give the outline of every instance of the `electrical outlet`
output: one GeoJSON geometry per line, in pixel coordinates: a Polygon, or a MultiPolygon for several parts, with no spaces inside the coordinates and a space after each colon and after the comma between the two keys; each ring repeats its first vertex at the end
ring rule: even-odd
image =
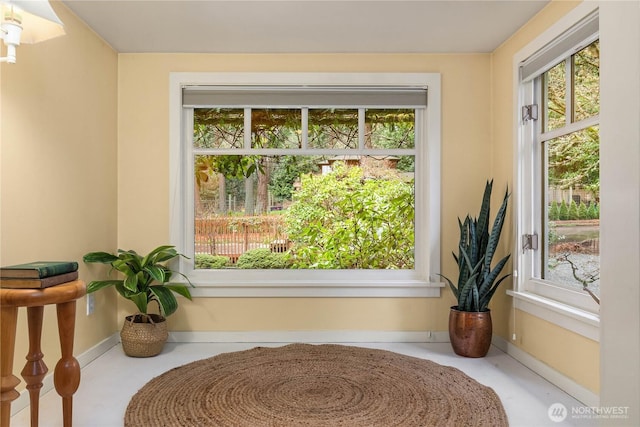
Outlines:
{"type": "Polygon", "coordinates": [[[95,295],[92,293],[86,295],[86,312],[87,316],[92,315],[95,309],[95,295]]]}

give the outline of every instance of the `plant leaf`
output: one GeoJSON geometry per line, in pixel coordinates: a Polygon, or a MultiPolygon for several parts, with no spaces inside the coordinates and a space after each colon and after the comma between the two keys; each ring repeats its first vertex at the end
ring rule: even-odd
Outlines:
{"type": "Polygon", "coordinates": [[[87,293],[92,293],[104,288],[120,284],[124,283],[123,282],[123,280],[105,280],[101,281],[91,281],[87,286],[87,293]]]}
{"type": "Polygon", "coordinates": [[[162,266],[154,265],[149,265],[144,268],[144,269],[153,279],[159,282],[164,282],[166,277],[165,270],[162,266]]]}
{"type": "Polygon", "coordinates": [[[499,279],[493,287],[481,301],[481,311],[485,311],[490,301],[498,287],[504,280],[510,276],[512,274],[508,274],[499,279]]]}
{"type": "Polygon", "coordinates": [[[84,255],[82,260],[86,263],[98,263],[109,264],[114,261],[118,260],[118,257],[112,254],[104,252],[92,252],[84,255]]]}
{"type": "Polygon", "coordinates": [[[486,272],[490,271],[490,267],[492,259],[498,244],[503,226],[506,214],[507,205],[509,196],[508,191],[504,198],[500,208],[496,215],[487,246],[486,250],[485,265],[483,269],[486,272]]]}
{"type": "Polygon", "coordinates": [[[502,270],[504,266],[510,257],[510,254],[499,261],[491,272],[483,278],[482,283],[479,288],[480,296],[482,298],[487,294],[493,285],[494,282],[502,270]]]}
{"type": "Polygon", "coordinates": [[[147,314],[148,299],[147,298],[146,292],[140,292],[128,296],[127,298],[131,300],[137,306],[138,310],[142,313],[147,314]]]}
{"type": "Polygon", "coordinates": [[[488,237],[488,227],[490,215],[490,203],[492,191],[493,180],[488,180],[486,183],[480,210],[478,218],[478,232],[480,235],[479,243],[481,248],[486,248],[487,241],[488,237]]]}
{"type": "Polygon", "coordinates": [[[455,286],[452,281],[443,275],[441,274],[437,274],[441,277],[445,279],[448,283],[456,299],[458,299],[458,290],[455,286]]]}
{"type": "Polygon", "coordinates": [[[127,276],[123,283],[125,288],[132,292],[136,292],[138,289],[138,276],[137,274],[133,274],[127,276]]]}
{"type": "Polygon", "coordinates": [[[172,314],[176,311],[178,307],[178,303],[175,297],[170,289],[165,286],[156,285],[149,287],[149,291],[153,294],[152,300],[153,298],[158,303],[160,310],[161,314],[166,317],[172,314]]]}
{"type": "Polygon", "coordinates": [[[192,297],[190,292],[187,286],[178,284],[167,284],[163,286],[169,289],[174,292],[192,301],[192,297]]]}

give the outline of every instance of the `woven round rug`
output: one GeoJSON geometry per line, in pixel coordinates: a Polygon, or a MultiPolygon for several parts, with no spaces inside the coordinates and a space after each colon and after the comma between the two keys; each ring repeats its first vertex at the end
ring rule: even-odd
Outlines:
{"type": "Polygon", "coordinates": [[[125,416],[125,427],[177,426],[378,426],[507,426],[508,421],[500,400],[492,389],[479,383],[456,368],[440,365],[430,361],[382,350],[336,345],[294,344],[275,348],[258,347],[250,350],[223,354],[175,368],[153,379],[134,395],[128,406],[125,416]]]}

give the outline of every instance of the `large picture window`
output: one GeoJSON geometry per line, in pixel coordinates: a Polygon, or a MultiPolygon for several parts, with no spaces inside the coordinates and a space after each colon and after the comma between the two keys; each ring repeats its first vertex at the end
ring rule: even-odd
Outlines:
{"type": "Polygon", "coordinates": [[[425,84],[269,85],[190,84],[180,86],[181,107],[180,170],[180,210],[172,220],[179,246],[190,259],[183,262],[182,271],[197,283],[224,289],[261,288],[284,285],[307,289],[302,294],[326,295],[350,282],[348,295],[368,295],[356,290],[374,286],[378,295],[429,295],[430,267],[440,256],[432,253],[436,230],[429,229],[439,216],[426,209],[428,198],[437,193],[429,179],[440,168],[431,166],[428,134],[437,135],[439,124],[427,124],[428,108],[427,97],[432,88],[425,84]]]}

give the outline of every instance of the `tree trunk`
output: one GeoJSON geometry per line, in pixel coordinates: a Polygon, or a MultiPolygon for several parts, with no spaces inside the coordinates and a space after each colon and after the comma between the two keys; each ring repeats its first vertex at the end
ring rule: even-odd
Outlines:
{"type": "Polygon", "coordinates": [[[258,181],[257,190],[257,201],[256,212],[257,214],[268,212],[268,187],[270,171],[270,161],[266,158],[262,158],[262,172],[260,168],[256,169],[258,181]]]}
{"type": "Polygon", "coordinates": [[[254,181],[253,174],[245,179],[245,203],[244,201],[245,209],[245,215],[255,215],[254,192],[254,187],[253,185],[254,181]]]}
{"type": "Polygon", "coordinates": [[[227,205],[226,182],[225,177],[222,173],[218,173],[218,190],[219,194],[218,211],[219,214],[226,214],[228,209],[227,205]]]}

